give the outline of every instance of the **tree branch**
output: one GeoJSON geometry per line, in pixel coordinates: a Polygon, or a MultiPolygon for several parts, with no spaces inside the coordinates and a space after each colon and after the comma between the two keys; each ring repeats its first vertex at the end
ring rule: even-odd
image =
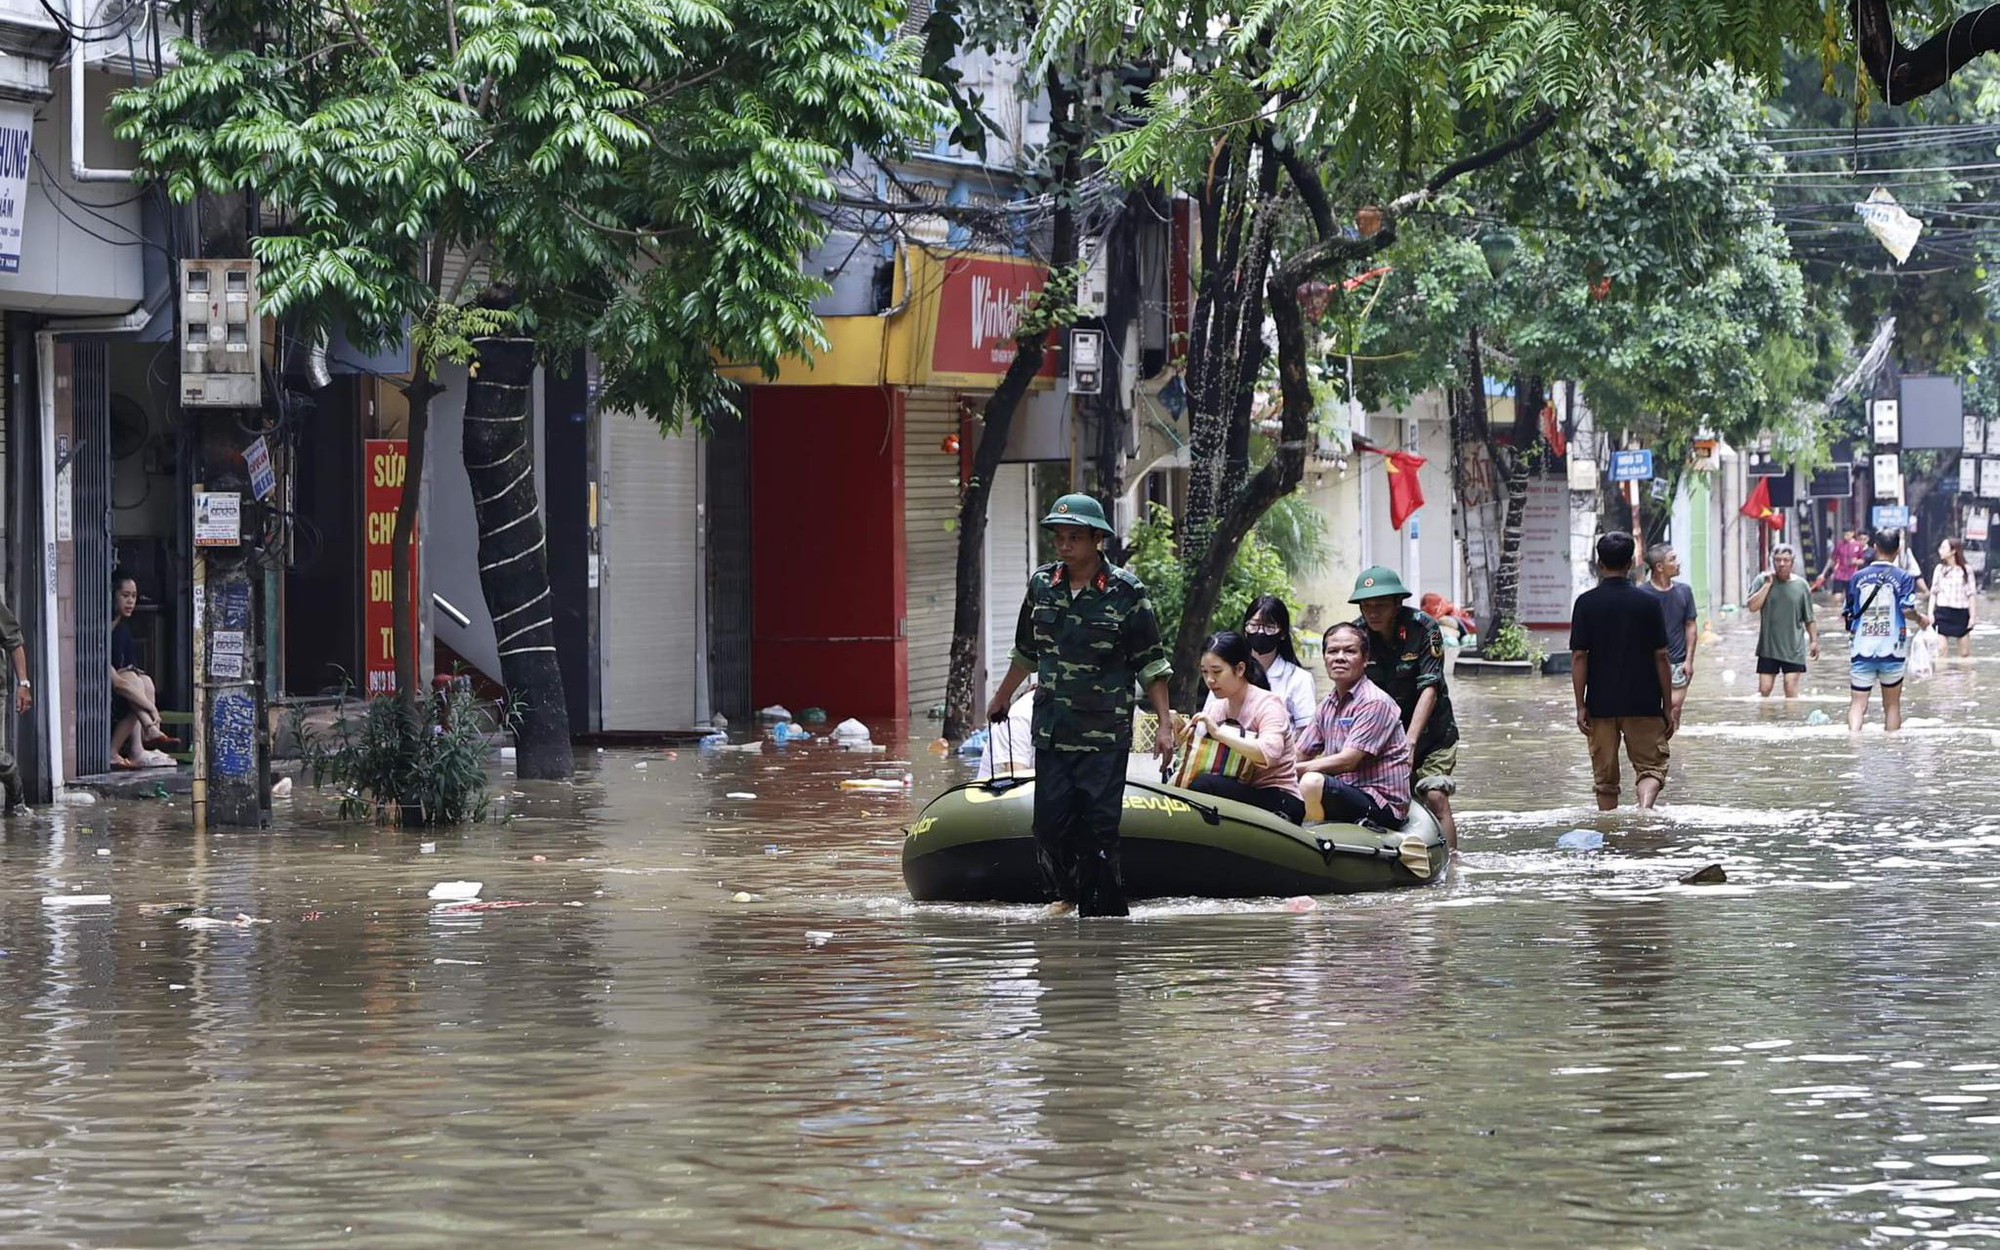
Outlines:
{"type": "Polygon", "coordinates": [[[1528,125],[1511,137],[1494,146],[1444,167],[1427,182],[1422,193],[1424,199],[1432,197],[1457,178],[1495,164],[1506,157],[1533,144],[1552,127],[1560,114],[1552,108],[1544,108],[1528,125]]]}
{"type": "Polygon", "coordinates": [[[1852,0],[1852,12],[1859,54],[1871,81],[1891,106],[1906,103],[1939,89],[1959,70],[1976,57],[2000,50],[2000,5],[1989,5],[1958,16],[1948,26],[1912,50],[1896,40],[1889,0],[1852,0]]]}
{"type": "Polygon", "coordinates": [[[1281,148],[1272,143],[1267,136],[1263,141],[1267,154],[1274,158],[1291,178],[1312,218],[1319,240],[1332,238],[1336,232],[1333,214],[1317,170],[1307,165],[1294,148],[1288,146],[1281,148]]]}

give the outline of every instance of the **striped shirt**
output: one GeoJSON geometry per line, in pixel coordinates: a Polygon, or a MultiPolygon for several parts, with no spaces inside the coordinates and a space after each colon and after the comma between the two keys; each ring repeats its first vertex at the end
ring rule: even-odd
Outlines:
{"type": "Polygon", "coordinates": [[[1364,676],[1343,696],[1337,687],[1320,704],[1313,724],[1305,730],[1298,751],[1298,759],[1309,760],[1332,755],[1352,746],[1369,757],[1354,771],[1337,775],[1365,793],[1400,820],[1406,815],[1411,793],[1412,759],[1397,702],[1364,676]]]}

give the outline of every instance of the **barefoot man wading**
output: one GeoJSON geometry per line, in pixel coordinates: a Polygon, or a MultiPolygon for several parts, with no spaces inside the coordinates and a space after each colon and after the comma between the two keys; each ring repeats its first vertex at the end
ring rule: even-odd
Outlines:
{"type": "Polygon", "coordinates": [[[1605,812],[1617,807],[1621,790],[1618,752],[1621,741],[1637,775],[1635,788],[1639,808],[1652,808],[1667,778],[1668,742],[1678,727],[1678,713],[1674,710],[1665,623],[1657,602],[1631,583],[1636,544],[1630,534],[1615,532],[1599,538],[1596,549],[1600,584],[1579,596],[1572,609],[1571,647],[1577,727],[1588,739],[1597,807],[1605,812]]]}

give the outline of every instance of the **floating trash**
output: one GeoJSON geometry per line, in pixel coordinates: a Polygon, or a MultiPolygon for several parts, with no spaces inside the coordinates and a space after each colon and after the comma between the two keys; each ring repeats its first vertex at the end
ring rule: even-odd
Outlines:
{"type": "Polygon", "coordinates": [[[1560,850],[1583,852],[1603,849],[1605,842],[1605,836],[1601,831],[1578,829],[1573,829],[1559,836],[1556,842],[1556,848],[1560,850]]]}
{"type": "Polygon", "coordinates": [[[429,891],[427,897],[432,900],[441,901],[464,901],[477,898],[483,889],[483,883],[476,881],[445,881],[435,884],[429,891]]]}

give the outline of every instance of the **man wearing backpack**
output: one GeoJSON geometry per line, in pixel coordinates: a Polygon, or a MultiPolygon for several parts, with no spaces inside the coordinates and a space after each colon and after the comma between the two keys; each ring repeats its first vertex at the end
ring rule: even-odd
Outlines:
{"type": "Polygon", "coordinates": [[[1928,618],[1915,608],[1919,592],[1917,580],[1896,564],[1901,544],[1896,530],[1881,529],[1873,534],[1874,561],[1857,572],[1849,585],[1843,618],[1850,633],[1850,677],[1851,697],[1848,721],[1851,732],[1861,730],[1871,691],[1880,685],[1886,731],[1895,732],[1902,726],[1901,693],[1913,631],[1928,627],[1928,618]]]}

